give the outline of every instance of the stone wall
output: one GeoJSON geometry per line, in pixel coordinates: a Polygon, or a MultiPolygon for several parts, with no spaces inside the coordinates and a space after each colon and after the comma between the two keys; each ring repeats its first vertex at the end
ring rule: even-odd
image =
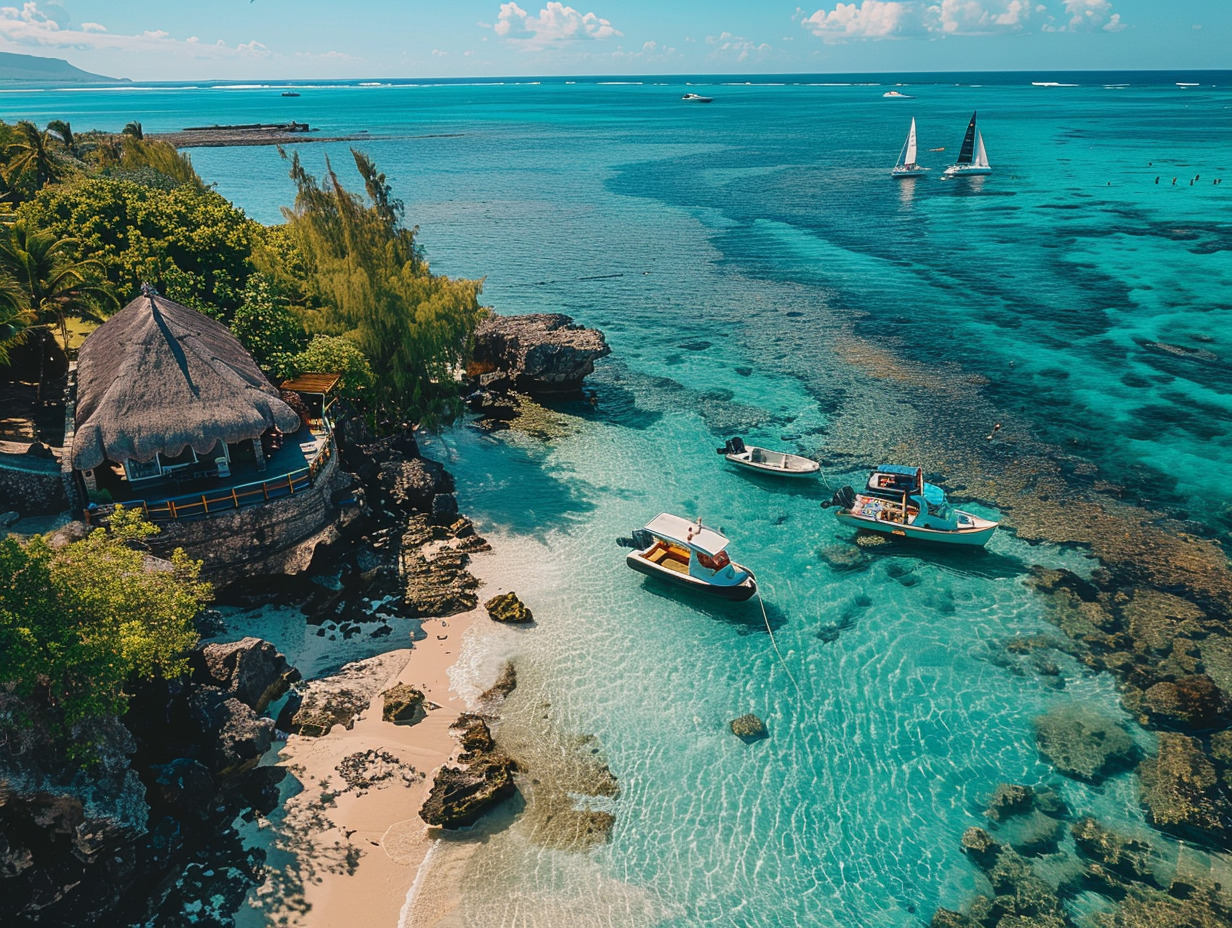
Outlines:
{"type": "MultiPolygon", "coordinates": [[[[49,514],[59,512],[69,506],[58,461],[38,444],[30,446],[38,450],[16,453],[0,449],[0,512],[17,511],[23,516],[49,514]]],[[[6,446],[15,450],[18,446],[10,445],[6,446]]]]}
{"type": "Polygon", "coordinates": [[[322,468],[310,488],[265,504],[229,511],[195,521],[160,523],[163,531],[151,541],[153,552],[166,557],[175,547],[182,547],[192,557],[203,561],[202,577],[220,586],[245,577],[269,574],[296,574],[307,568],[317,547],[335,541],[341,528],[358,516],[360,506],[338,507],[335,498],[346,495],[355,482],[350,474],[338,470],[338,457],[335,453],[322,468]]]}

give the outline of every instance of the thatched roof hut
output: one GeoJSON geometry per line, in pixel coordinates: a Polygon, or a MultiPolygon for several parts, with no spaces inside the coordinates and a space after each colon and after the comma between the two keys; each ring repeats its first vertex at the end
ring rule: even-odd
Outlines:
{"type": "Polygon", "coordinates": [[[237,339],[222,324],[144,288],[143,293],[88,337],[79,351],[76,432],[72,447],[72,465],[77,470],[90,470],[107,460],[148,462],[160,453],[173,458],[190,446],[200,455],[212,450],[218,442],[233,443],[259,437],[272,426],[291,433],[300,426],[300,417],[281,398],[237,339]]]}

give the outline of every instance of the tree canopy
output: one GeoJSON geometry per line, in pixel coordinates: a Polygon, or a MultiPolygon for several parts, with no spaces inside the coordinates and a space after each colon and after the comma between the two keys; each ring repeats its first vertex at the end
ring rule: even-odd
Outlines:
{"type": "Polygon", "coordinates": [[[108,529],[97,528],[84,539],[54,549],[42,536],[23,543],[11,537],[0,539],[0,685],[12,686],[20,695],[44,702],[69,726],[88,717],[123,713],[127,686],[132,680],[177,676],[185,672],[187,653],[197,641],[192,619],[211,595],[209,586],[198,579],[200,566],[177,548],[169,564],[150,564],[146,555],[134,545],[159,530],[143,520],[139,511],[117,507],[108,529]]]}
{"type": "MultiPolygon", "coordinates": [[[[456,379],[470,352],[472,333],[482,312],[478,299],[482,281],[454,280],[431,272],[415,240],[417,229],[403,226],[403,204],[394,198],[384,176],[364,154],[351,150],[365,187],[367,200],[345,189],[327,159],[325,181],[319,182],[303,168],[297,154],[291,157],[291,176],[298,189],[294,208],[285,211],[288,233],[302,260],[307,327],[312,333],[350,338],[370,361],[374,380],[368,401],[376,419],[397,422],[410,419],[432,426],[453,420],[462,409],[456,379]]],[[[262,268],[275,277],[285,273],[281,266],[262,268]]]]}

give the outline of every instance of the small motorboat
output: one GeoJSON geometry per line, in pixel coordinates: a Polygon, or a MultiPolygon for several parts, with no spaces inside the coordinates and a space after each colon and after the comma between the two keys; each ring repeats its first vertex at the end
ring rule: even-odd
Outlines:
{"type": "Polygon", "coordinates": [[[681,97],[682,101],[697,103],[711,103],[713,98],[700,95],[696,93],[690,92],[685,94],[681,97]]]}
{"type": "Polygon", "coordinates": [[[992,536],[1000,523],[949,506],[942,488],[924,482],[922,469],[883,464],[871,474],[865,492],[857,493],[849,486],[842,487],[822,508],[837,507],[836,517],[846,524],[894,537],[938,543],[983,547],[992,536]]]}
{"type": "Polygon", "coordinates": [[[740,437],[733,437],[722,447],[715,450],[729,462],[743,469],[779,477],[799,478],[816,476],[820,470],[819,463],[803,456],[746,445],[740,437]]]}
{"type": "Polygon", "coordinates": [[[896,99],[915,99],[910,95],[908,95],[895,90],[891,90],[883,94],[883,98],[896,99]]]}
{"type": "Polygon", "coordinates": [[[299,97],[302,95],[298,92],[290,91],[285,91],[280,95],[283,97],[299,97]]]}
{"type": "Polygon", "coordinates": [[[627,554],[626,565],[641,573],[680,586],[693,589],[733,601],[745,601],[757,592],[756,580],[751,570],[731,561],[726,551],[728,539],[720,533],[703,525],[700,518],[694,521],[662,512],[633,536],[633,542],[641,547],[627,554]]]}

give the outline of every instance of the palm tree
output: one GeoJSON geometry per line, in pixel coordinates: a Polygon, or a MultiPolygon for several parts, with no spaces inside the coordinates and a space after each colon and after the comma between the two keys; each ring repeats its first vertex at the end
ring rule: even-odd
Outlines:
{"type": "Polygon", "coordinates": [[[37,325],[47,325],[56,327],[66,351],[68,347],[68,316],[102,321],[99,315],[100,306],[117,304],[115,297],[103,281],[103,265],[95,259],[79,260],[76,256],[79,241],[69,238],[58,238],[51,232],[35,230],[20,220],[0,235],[0,271],[13,282],[20,292],[21,300],[37,325]]]}
{"type": "Polygon", "coordinates": [[[5,155],[10,159],[7,168],[7,183],[12,184],[15,179],[29,172],[34,172],[36,187],[40,188],[50,181],[58,180],[62,172],[61,165],[48,145],[49,137],[45,132],[40,132],[35,124],[27,120],[21,120],[14,127],[18,140],[10,144],[5,155]]]}
{"type": "Polygon", "coordinates": [[[25,304],[24,294],[13,279],[7,275],[0,275],[0,365],[6,365],[9,360],[7,350],[23,342],[34,316],[25,304]]]}
{"type": "Polygon", "coordinates": [[[69,122],[57,119],[48,122],[46,129],[47,134],[59,138],[69,153],[75,155],[76,153],[76,141],[69,122]]]}

